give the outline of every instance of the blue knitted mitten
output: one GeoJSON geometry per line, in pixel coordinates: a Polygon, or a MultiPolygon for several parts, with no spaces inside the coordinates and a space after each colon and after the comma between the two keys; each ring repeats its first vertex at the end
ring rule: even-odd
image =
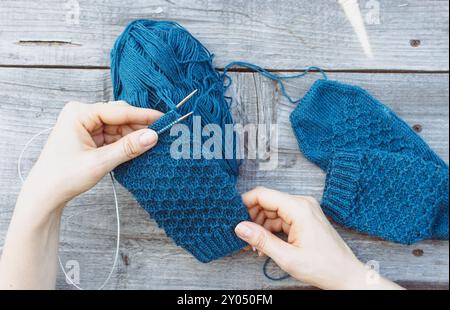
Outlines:
{"type": "Polygon", "coordinates": [[[427,239],[448,239],[448,218],[449,214],[448,203],[449,176],[448,167],[411,128],[388,108],[361,88],[327,80],[318,80],[291,115],[291,122],[301,149],[307,158],[327,172],[327,178],[322,203],[325,212],[338,222],[347,227],[388,240],[408,244],[427,239]]]}
{"type": "MultiPolygon", "coordinates": [[[[246,244],[235,235],[234,228],[241,221],[249,220],[249,215],[236,188],[238,165],[236,159],[194,159],[193,154],[194,135],[192,116],[182,122],[189,130],[187,159],[172,156],[171,147],[178,136],[171,136],[167,131],[160,134],[158,143],[153,149],[139,157],[118,167],[114,171],[115,179],[132,193],[138,202],[178,245],[183,247],[203,263],[223,257],[243,248],[246,244]]],[[[222,127],[233,122],[224,95],[223,78],[212,67],[212,57],[199,41],[176,23],[140,20],[131,23],[117,41],[112,53],[112,73],[115,99],[125,100],[133,106],[157,109],[167,113],[150,127],[156,131],[167,128],[183,115],[192,111],[208,124],[216,124],[222,127]],[[175,105],[195,89],[199,92],[178,110],[175,105]]]]}

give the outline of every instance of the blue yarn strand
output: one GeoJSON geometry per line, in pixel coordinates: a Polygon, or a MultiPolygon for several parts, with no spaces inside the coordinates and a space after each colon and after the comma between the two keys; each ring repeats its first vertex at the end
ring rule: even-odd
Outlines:
{"type": "Polygon", "coordinates": [[[267,269],[269,264],[272,259],[270,257],[266,259],[263,266],[263,273],[265,277],[273,281],[280,281],[285,280],[291,277],[289,276],[291,275],[287,274],[279,277],[270,276],[272,275],[269,274],[267,269]]]}
{"type": "Polygon", "coordinates": [[[293,104],[298,104],[302,98],[296,100],[291,97],[288,93],[284,84],[283,80],[295,79],[300,78],[305,76],[314,70],[320,72],[324,80],[328,80],[327,74],[321,68],[314,66],[309,67],[303,72],[299,74],[292,75],[280,76],[276,75],[265,69],[259,66],[246,62],[242,62],[236,61],[232,62],[225,66],[223,74],[226,80],[229,80],[229,84],[225,84],[225,90],[231,86],[231,79],[228,75],[229,70],[233,67],[240,67],[249,69],[260,74],[265,77],[277,82],[280,86],[282,92],[285,97],[293,104]]]}

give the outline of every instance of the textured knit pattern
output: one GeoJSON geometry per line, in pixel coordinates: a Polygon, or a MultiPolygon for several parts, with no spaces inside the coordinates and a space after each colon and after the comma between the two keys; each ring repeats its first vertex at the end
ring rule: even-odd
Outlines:
{"type": "MultiPolygon", "coordinates": [[[[250,219],[248,213],[236,188],[238,164],[236,160],[176,159],[171,156],[171,145],[179,136],[172,137],[167,130],[160,135],[158,143],[152,150],[133,160],[120,166],[114,170],[114,177],[132,193],[138,202],[178,245],[186,249],[202,262],[206,262],[223,257],[243,248],[246,244],[235,235],[234,228],[239,222],[250,219]]],[[[182,115],[193,110],[195,115],[200,115],[204,121],[222,126],[232,121],[223,93],[224,89],[221,75],[213,70],[212,57],[204,47],[184,29],[175,23],[170,22],[136,21],[130,24],[118,40],[112,52],[112,73],[115,98],[125,100],[134,106],[158,109],[169,113],[150,127],[156,131],[163,129],[182,115]],[[175,105],[196,88],[199,92],[177,112],[175,105]]],[[[192,132],[192,116],[183,122],[192,132]]],[[[193,146],[192,133],[188,142],[193,146]]],[[[188,155],[192,158],[192,146],[188,155]]]]}
{"type": "Polygon", "coordinates": [[[448,167],[411,128],[388,108],[371,96],[361,88],[326,80],[318,80],[291,115],[291,122],[301,149],[307,158],[327,172],[327,178],[322,203],[325,212],[338,222],[352,229],[388,240],[408,244],[429,238],[448,239],[448,192],[449,186],[448,167]]]}

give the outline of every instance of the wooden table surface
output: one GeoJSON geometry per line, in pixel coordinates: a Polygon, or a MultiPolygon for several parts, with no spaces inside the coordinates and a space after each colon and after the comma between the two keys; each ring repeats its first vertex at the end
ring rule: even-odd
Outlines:
{"type": "MultiPolygon", "coordinates": [[[[364,87],[399,114],[448,162],[449,154],[449,6],[448,0],[359,0],[364,23],[373,58],[363,47],[351,23],[355,15],[348,19],[338,1],[330,0],[119,0],[108,1],[98,0],[0,0],[0,245],[2,245],[20,186],[17,170],[17,159],[26,142],[37,132],[52,125],[64,104],[70,100],[93,102],[111,100],[111,85],[109,69],[109,52],[116,37],[130,21],[141,18],[178,21],[196,36],[216,55],[215,64],[219,69],[232,60],[249,61],[284,74],[288,71],[298,72],[311,65],[317,65],[328,71],[331,78],[364,87]],[[369,18],[378,13],[379,20],[369,18]]],[[[207,264],[199,263],[186,252],[173,244],[124,189],[120,187],[119,194],[122,232],[118,265],[106,287],[112,289],[246,289],[309,288],[303,284],[291,279],[275,283],[262,275],[263,260],[249,253],[241,253],[207,264]]],[[[299,151],[287,117],[294,106],[283,98],[274,83],[252,73],[239,71],[232,74],[236,117],[243,123],[273,123],[279,126],[278,147],[270,149],[272,153],[278,152],[278,169],[262,171],[256,161],[246,160],[241,170],[239,188],[240,192],[262,185],[297,194],[311,195],[320,200],[324,183],[324,173],[307,161],[299,151]]],[[[80,267],[80,282],[83,287],[96,288],[102,283],[112,265],[115,242],[115,216],[110,182],[106,179],[94,189],[71,202],[64,212],[60,252],[64,264],[78,263],[80,267]]],[[[409,246],[380,241],[337,227],[361,261],[378,264],[381,274],[410,288],[449,288],[449,243],[445,241],[428,241],[409,246]]],[[[288,90],[300,98],[318,77],[313,75],[288,83],[288,90]]],[[[38,154],[45,137],[41,137],[34,142],[25,156],[22,170],[26,173],[38,154]]],[[[57,282],[57,288],[71,289],[60,271],[57,282]]]]}

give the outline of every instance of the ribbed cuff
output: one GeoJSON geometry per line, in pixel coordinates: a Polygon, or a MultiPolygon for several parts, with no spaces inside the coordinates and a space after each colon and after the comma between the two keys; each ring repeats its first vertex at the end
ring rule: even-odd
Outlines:
{"type": "Polygon", "coordinates": [[[355,199],[357,195],[359,187],[359,182],[361,171],[361,163],[362,155],[357,153],[345,152],[338,152],[333,155],[331,163],[328,169],[325,187],[322,201],[322,205],[325,212],[335,220],[343,224],[345,223],[355,206],[355,199]]]}
{"type": "Polygon", "coordinates": [[[244,248],[247,244],[236,236],[233,225],[233,227],[226,227],[215,229],[211,235],[201,236],[198,237],[185,244],[179,244],[185,249],[194,255],[195,258],[204,263],[205,263],[227,256],[244,248]]]}

